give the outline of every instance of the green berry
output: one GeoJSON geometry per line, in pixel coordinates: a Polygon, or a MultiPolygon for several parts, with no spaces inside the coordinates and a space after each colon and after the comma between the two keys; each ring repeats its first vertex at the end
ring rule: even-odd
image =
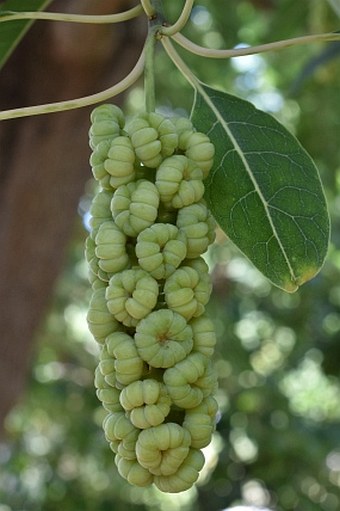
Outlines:
{"type": "Polygon", "coordinates": [[[203,314],[201,317],[195,318],[189,323],[192,329],[193,333],[193,339],[194,343],[193,350],[199,352],[208,357],[212,357],[216,343],[216,337],[214,325],[210,318],[203,314]]]}
{"type": "Polygon", "coordinates": [[[166,423],[143,430],[139,435],[136,445],[136,451],[137,459],[141,466],[147,469],[154,475],[162,475],[167,476],[175,473],[181,465],[187,456],[189,452],[191,438],[188,431],[176,423],[166,423]]]}
{"type": "Polygon", "coordinates": [[[110,206],[113,195],[112,192],[106,190],[102,190],[94,196],[89,212],[90,216],[91,238],[95,239],[95,237],[101,224],[108,220],[112,220],[112,215],[110,206]]]}
{"type": "Polygon", "coordinates": [[[114,194],[111,204],[111,208],[114,220],[126,235],[132,237],[137,237],[140,232],[154,223],[158,214],[159,198],[159,194],[155,185],[149,181],[143,180],[120,186],[114,194]]]}
{"type": "Polygon", "coordinates": [[[203,391],[200,387],[200,379],[205,375],[208,359],[200,353],[191,353],[183,360],[179,362],[174,366],[167,369],[164,373],[164,382],[167,388],[169,394],[175,405],[181,408],[193,408],[197,406],[202,402],[204,395],[203,391]]]}
{"type": "Polygon", "coordinates": [[[136,252],[139,265],[152,276],[157,279],[165,279],[170,276],[185,258],[187,254],[186,234],[175,226],[171,224],[166,224],[158,223],[142,231],[137,237],[136,252]]]}
{"type": "Polygon", "coordinates": [[[88,328],[96,340],[100,344],[104,344],[106,337],[119,329],[119,323],[108,310],[105,297],[105,288],[100,288],[93,292],[90,302],[87,317],[88,328]]]}
{"type": "Polygon", "coordinates": [[[117,455],[115,459],[119,474],[131,484],[136,486],[143,487],[149,486],[153,481],[153,476],[148,470],[143,467],[135,460],[128,460],[117,455]]]}
{"type": "Polygon", "coordinates": [[[98,264],[101,270],[108,273],[116,273],[126,268],[129,264],[129,258],[126,249],[126,236],[113,221],[106,221],[100,225],[95,240],[96,245],[95,254],[99,260],[98,264]]]}
{"type": "Polygon", "coordinates": [[[154,476],[154,482],[155,486],[162,491],[168,493],[177,493],[182,492],[191,488],[198,478],[199,473],[204,464],[204,456],[200,450],[191,448],[187,456],[176,472],[174,474],[166,476],[154,476]]]}
{"type": "Polygon", "coordinates": [[[137,428],[144,429],[161,424],[170,411],[171,400],[163,384],[152,379],[146,379],[142,381],[135,381],[123,389],[120,396],[120,401],[122,406],[126,410],[131,421],[137,428]]]}
{"type": "Polygon", "coordinates": [[[148,314],[144,319],[137,324],[135,338],[136,347],[141,358],[152,367],[159,368],[164,368],[171,367],[179,361],[184,359],[191,350],[193,345],[192,334],[192,330],[183,317],[175,312],[167,309],[162,309],[148,314]]]}
{"type": "Polygon", "coordinates": [[[202,170],[204,179],[207,177],[212,167],[215,153],[215,149],[209,138],[206,134],[198,132],[194,132],[187,138],[185,146],[185,155],[193,161],[202,170]]]}
{"type": "Polygon", "coordinates": [[[196,258],[205,252],[210,244],[214,241],[215,235],[215,222],[204,202],[200,202],[181,208],[178,212],[176,224],[186,234],[187,242],[187,258],[196,258]]]}
{"type": "Polygon", "coordinates": [[[94,149],[90,157],[90,163],[92,170],[93,175],[95,179],[99,182],[103,189],[111,190],[110,180],[110,176],[105,169],[104,163],[107,158],[109,150],[111,144],[110,140],[102,140],[94,149]]]}
{"type": "Polygon", "coordinates": [[[117,320],[129,327],[137,325],[138,321],[146,316],[153,310],[156,305],[159,291],[157,281],[146,272],[140,269],[129,269],[114,275],[110,280],[106,292],[107,307],[117,320]]]}
{"type": "Polygon", "coordinates": [[[144,372],[144,363],[137,351],[133,338],[125,332],[117,331],[106,337],[106,349],[113,362],[114,374],[118,384],[124,385],[128,385],[133,382],[139,380],[142,376],[144,372]]]}
{"type": "Polygon", "coordinates": [[[134,180],[136,175],[135,164],[136,156],[131,142],[128,137],[119,136],[111,142],[104,164],[104,169],[109,175],[109,182],[111,187],[115,189],[122,185],[134,180]]]}
{"type": "Polygon", "coordinates": [[[166,204],[168,204],[177,209],[190,205],[202,199],[204,193],[203,176],[202,170],[190,160],[186,157],[182,155],[174,155],[164,160],[157,170],[155,183],[160,195],[161,200],[166,204]]]}
{"type": "Polygon", "coordinates": [[[188,320],[193,317],[197,317],[204,313],[206,304],[209,300],[211,289],[211,283],[206,274],[202,273],[197,269],[193,268],[187,265],[179,267],[166,281],[164,287],[164,294],[166,303],[170,309],[180,314],[188,320]]]}
{"type": "Polygon", "coordinates": [[[110,141],[120,134],[120,130],[124,127],[124,117],[122,112],[116,105],[101,105],[96,107],[91,114],[91,126],[89,132],[89,137],[90,147],[94,150],[101,141],[110,141]]]}

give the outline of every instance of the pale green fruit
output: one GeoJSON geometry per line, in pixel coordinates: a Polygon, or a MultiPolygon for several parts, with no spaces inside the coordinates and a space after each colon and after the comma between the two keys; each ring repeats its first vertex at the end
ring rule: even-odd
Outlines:
{"type": "Polygon", "coordinates": [[[141,358],[147,362],[151,367],[160,368],[165,368],[173,366],[177,362],[184,359],[191,350],[193,345],[192,335],[192,331],[190,327],[182,316],[168,309],[163,309],[152,312],[139,323],[136,328],[135,341],[138,352],[141,358]]]}
{"type": "Polygon", "coordinates": [[[199,405],[202,401],[205,393],[202,391],[200,379],[204,377],[208,363],[208,359],[200,353],[191,353],[183,360],[177,363],[176,365],[165,370],[163,378],[169,394],[174,404],[182,408],[193,408],[199,405]]]}
{"type": "Polygon", "coordinates": [[[204,456],[200,450],[194,449],[191,448],[186,458],[175,473],[167,476],[163,475],[157,476],[154,477],[154,483],[158,489],[159,489],[163,492],[170,493],[177,493],[182,492],[191,488],[198,478],[200,470],[201,470],[204,464],[204,456]]]}
{"type": "Polygon", "coordinates": [[[170,411],[171,400],[163,384],[152,379],[146,379],[142,381],[135,381],[123,389],[120,396],[120,401],[123,408],[127,411],[132,424],[141,429],[144,429],[161,424],[170,411]]]}
{"type": "Polygon", "coordinates": [[[111,190],[110,180],[110,176],[105,169],[104,163],[107,158],[109,150],[111,144],[110,140],[103,140],[96,146],[90,157],[89,163],[92,169],[93,176],[100,184],[102,188],[107,190],[111,190]]]}
{"type": "Polygon", "coordinates": [[[209,138],[206,134],[198,132],[194,132],[186,139],[185,146],[185,154],[189,159],[193,160],[198,167],[202,170],[204,179],[207,177],[213,165],[215,150],[214,146],[211,142],[209,138]]]}
{"type": "Polygon", "coordinates": [[[208,247],[215,239],[215,222],[212,216],[204,202],[200,200],[200,202],[181,208],[178,213],[176,224],[186,234],[187,242],[187,258],[194,258],[198,257],[206,251],[208,247]]]}
{"type": "Polygon", "coordinates": [[[148,121],[140,117],[135,117],[127,126],[127,131],[129,135],[136,154],[141,163],[147,167],[156,168],[162,160],[161,151],[161,143],[159,139],[157,130],[149,125],[148,121]]]}
{"type": "Polygon", "coordinates": [[[170,309],[182,315],[189,321],[192,317],[197,317],[204,313],[206,304],[209,300],[211,289],[211,283],[208,275],[200,272],[187,264],[178,268],[173,274],[169,276],[165,283],[164,288],[165,301],[170,309]]]}
{"type": "Polygon", "coordinates": [[[114,413],[123,411],[122,407],[119,400],[120,392],[118,389],[112,386],[107,383],[104,376],[100,370],[98,365],[95,371],[95,378],[94,383],[96,390],[96,394],[98,398],[102,403],[103,407],[108,411],[114,413]]]}
{"type": "Polygon", "coordinates": [[[176,129],[178,136],[178,149],[182,151],[185,151],[186,145],[186,141],[190,135],[194,132],[194,129],[192,123],[188,118],[182,117],[175,117],[171,119],[176,129]]]}
{"type": "Polygon", "coordinates": [[[124,127],[125,122],[123,112],[115,105],[105,104],[97,107],[93,110],[90,117],[91,121],[91,126],[89,132],[89,143],[91,148],[94,149],[103,141],[110,141],[120,134],[120,130],[124,127]]]}
{"type": "Polygon", "coordinates": [[[111,277],[106,292],[107,307],[118,321],[129,327],[136,326],[139,321],[150,313],[156,305],[159,291],[157,281],[142,269],[125,270],[111,277]]]}
{"type": "Polygon", "coordinates": [[[148,470],[143,467],[135,460],[128,460],[118,455],[115,458],[115,463],[117,467],[119,474],[131,484],[136,486],[143,487],[150,486],[153,482],[153,476],[148,470]]]}
{"type": "Polygon", "coordinates": [[[104,222],[112,219],[112,214],[110,206],[113,195],[112,191],[102,190],[94,196],[90,209],[90,216],[91,238],[94,240],[100,226],[104,222]]]}
{"type": "Polygon", "coordinates": [[[126,249],[126,236],[113,221],[106,221],[100,225],[95,240],[96,245],[95,254],[99,260],[98,264],[101,270],[107,273],[116,273],[126,268],[129,264],[129,258],[126,249]]]}
{"type": "Polygon", "coordinates": [[[100,288],[93,292],[90,302],[87,314],[87,323],[89,329],[96,341],[100,344],[104,344],[106,337],[110,334],[118,330],[120,326],[118,322],[109,311],[106,304],[105,293],[105,288],[100,288]]]}
{"type": "Polygon", "coordinates": [[[173,154],[178,145],[178,136],[176,128],[171,120],[158,113],[152,112],[141,114],[141,117],[147,121],[151,127],[155,129],[158,133],[158,137],[161,143],[161,155],[163,158],[169,156],[173,154]]]}
{"type": "Polygon", "coordinates": [[[170,475],[175,473],[188,455],[191,439],[188,431],[176,423],[167,423],[143,430],[139,435],[136,445],[136,452],[138,463],[155,475],[170,475]]]}
{"type": "Polygon", "coordinates": [[[140,232],[154,223],[158,215],[159,197],[159,192],[154,184],[146,180],[141,180],[120,186],[116,191],[111,202],[111,208],[114,219],[116,223],[127,236],[133,237],[137,237],[140,232]]]}
{"type": "Polygon", "coordinates": [[[118,383],[123,385],[127,385],[135,381],[140,379],[144,371],[144,363],[137,351],[133,338],[125,332],[115,332],[107,337],[106,342],[106,348],[109,355],[112,359],[114,363],[114,375],[118,383]]]}
{"type": "Polygon", "coordinates": [[[106,283],[106,285],[109,280],[109,276],[99,265],[99,259],[95,253],[96,249],[96,245],[94,240],[89,236],[88,236],[85,243],[85,258],[87,262],[88,266],[89,274],[89,281],[93,283],[96,278],[106,283]]]}
{"type": "Polygon", "coordinates": [[[217,404],[213,397],[209,397],[204,399],[197,407],[187,410],[183,422],[183,427],[187,429],[191,436],[191,447],[200,449],[206,447],[211,441],[213,433],[215,429],[215,418],[217,410],[217,404]],[[212,417],[212,413],[211,415],[212,408],[214,413],[212,417]]]}
{"type": "Polygon", "coordinates": [[[174,155],[164,160],[159,166],[156,173],[156,179],[155,183],[160,195],[161,200],[166,204],[168,204],[177,209],[190,205],[202,199],[204,192],[203,175],[202,170],[186,157],[182,155],[174,155]]]}
{"type": "Polygon", "coordinates": [[[111,187],[115,189],[122,185],[134,180],[136,175],[135,165],[136,157],[131,141],[128,137],[119,136],[111,142],[104,165],[105,171],[110,175],[109,182],[111,187]]]}
{"type": "Polygon", "coordinates": [[[142,268],[158,280],[165,279],[172,274],[184,259],[187,253],[186,237],[183,231],[179,230],[176,226],[169,224],[158,223],[142,231],[137,237],[136,252],[139,264],[142,268]]]}
{"type": "Polygon", "coordinates": [[[216,337],[214,325],[212,321],[205,315],[203,315],[190,321],[190,325],[192,329],[193,333],[193,339],[194,343],[193,347],[193,351],[199,352],[208,357],[212,357],[216,343],[216,337]]]}

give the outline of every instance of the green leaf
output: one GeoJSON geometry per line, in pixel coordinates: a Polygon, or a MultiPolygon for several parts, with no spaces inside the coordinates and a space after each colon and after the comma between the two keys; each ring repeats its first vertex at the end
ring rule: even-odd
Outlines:
{"type": "MultiPolygon", "coordinates": [[[[10,55],[32,24],[33,20],[16,20],[12,21],[0,22],[0,69],[5,64],[10,55]]],[[[0,14],[6,14],[10,11],[22,12],[23,11],[39,11],[44,9],[52,0],[7,0],[7,1],[0,3],[0,14]]]]}
{"type": "Polygon", "coordinates": [[[256,109],[251,103],[200,84],[195,99],[192,117],[195,128],[208,134],[216,149],[214,166],[206,182],[206,200],[217,222],[235,244],[272,283],[289,292],[295,292],[301,284],[309,280],[320,270],[326,256],[329,242],[329,218],[326,201],[317,169],[312,160],[294,136],[270,115],[256,109]]]}

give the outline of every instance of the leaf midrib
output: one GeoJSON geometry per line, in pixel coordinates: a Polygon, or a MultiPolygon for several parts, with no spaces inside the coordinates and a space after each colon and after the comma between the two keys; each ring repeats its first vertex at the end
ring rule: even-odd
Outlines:
{"type": "Polygon", "coordinates": [[[291,264],[288,256],[283,246],[270,214],[268,204],[252,172],[245,155],[229,127],[227,122],[221,115],[219,111],[215,106],[209,95],[205,91],[203,86],[199,82],[196,86],[198,90],[215,115],[217,119],[224,128],[243,164],[263,205],[267,217],[275,238],[280,248],[286,262],[291,277],[293,282],[296,284],[297,278],[291,264]]]}

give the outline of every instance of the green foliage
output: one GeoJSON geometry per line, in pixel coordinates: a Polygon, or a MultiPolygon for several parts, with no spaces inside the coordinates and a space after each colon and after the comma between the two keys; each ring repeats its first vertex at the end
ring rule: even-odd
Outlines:
{"type": "Polygon", "coordinates": [[[275,284],[289,292],[296,291],[299,285],[312,278],[320,269],[328,252],[329,222],[327,207],[318,172],[313,162],[293,136],[270,115],[254,108],[250,103],[203,85],[197,93],[192,118],[194,123],[201,131],[208,133],[216,149],[215,163],[206,185],[206,196],[208,204],[219,225],[260,271],[275,284]]]}
{"type": "MultiPolygon", "coordinates": [[[[33,21],[19,20],[17,21],[10,21],[6,22],[1,25],[0,50],[0,68],[4,65],[17,45],[30,27],[33,21]]],[[[6,0],[0,4],[0,16],[7,14],[12,11],[14,12],[27,11],[37,11],[45,9],[52,0],[26,0],[23,2],[20,0],[6,0]]]]}

